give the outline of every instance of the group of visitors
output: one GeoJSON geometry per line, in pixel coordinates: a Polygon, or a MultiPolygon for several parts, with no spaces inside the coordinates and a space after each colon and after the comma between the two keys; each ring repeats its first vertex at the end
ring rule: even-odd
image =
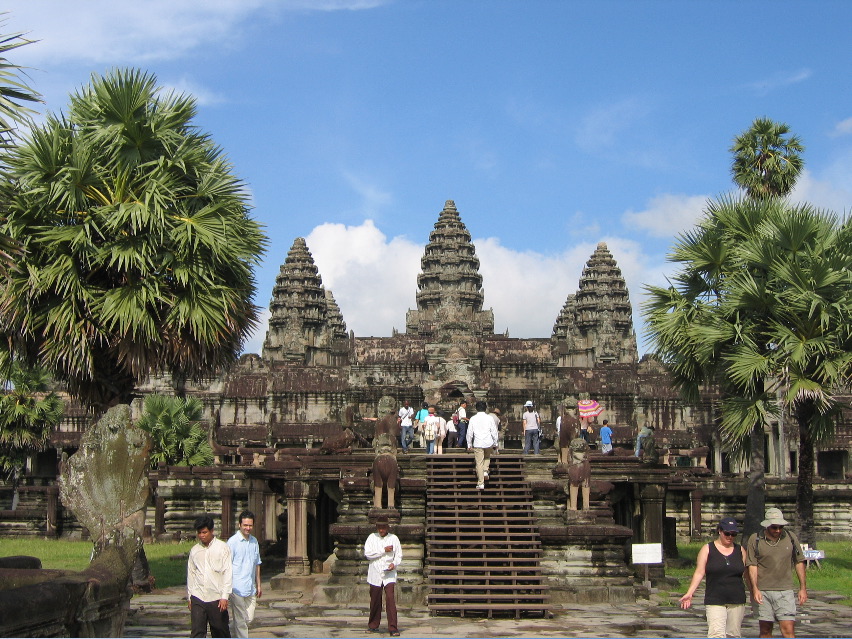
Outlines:
{"type": "MultiPolygon", "coordinates": [[[[416,414],[407,399],[397,413],[397,422],[400,428],[400,442],[403,453],[408,453],[417,437],[421,438],[421,447],[426,449],[427,454],[443,454],[445,448],[470,448],[468,441],[469,425],[473,419],[468,416],[468,402],[462,399],[449,420],[439,414],[436,407],[424,402],[416,414]]],[[[500,409],[495,409],[488,413],[497,425],[498,432],[500,429],[500,409]]],[[[502,439],[503,433],[499,432],[495,442],[502,439]]]]}
{"type": "Polygon", "coordinates": [[[261,560],[258,541],[251,533],[256,515],[249,511],[243,511],[239,517],[239,529],[226,543],[215,537],[213,519],[208,515],[199,516],[194,522],[198,543],[190,551],[187,566],[187,597],[191,620],[191,637],[206,637],[208,626],[212,637],[248,637],[248,625],[254,618],[257,598],[262,595],[260,571],[261,560]]]}
{"type": "Polygon", "coordinates": [[[701,582],[706,577],[704,604],[708,627],[708,637],[740,637],[745,610],[747,585],[758,618],[760,637],[771,637],[774,625],[777,620],[783,637],[795,637],[796,606],[807,602],[805,559],[801,544],[793,532],[784,528],[789,525],[779,508],[768,508],[761,524],[762,530],[750,536],[744,547],[734,542],[739,530],[735,519],[728,517],[721,519],[716,529],[717,538],[701,548],[698,555],[696,568],[687,592],[679,599],[683,609],[691,607],[693,597],[701,582]],[[792,569],[797,574],[799,585],[798,592],[793,589],[792,569]]]}

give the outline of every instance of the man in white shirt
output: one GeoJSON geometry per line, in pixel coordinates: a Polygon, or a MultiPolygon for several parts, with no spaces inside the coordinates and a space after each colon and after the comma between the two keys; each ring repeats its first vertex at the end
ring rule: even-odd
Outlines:
{"type": "Polygon", "coordinates": [[[249,511],[243,511],[239,517],[239,529],[227,542],[232,558],[232,570],[233,580],[230,600],[231,614],[230,631],[232,637],[248,638],[248,626],[253,620],[256,607],[256,601],[262,594],[261,586],[260,567],[261,561],[258,541],[251,533],[256,515],[249,511]]]}
{"type": "Polygon", "coordinates": [[[467,409],[467,401],[463,399],[457,409],[458,419],[457,432],[458,446],[463,449],[466,445],[467,437],[467,430],[469,422],[466,411],[467,409]]]}
{"type": "Polygon", "coordinates": [[[408,453],[408,450],[414,438],[413,427],[414,411],[408,400],[404,400],[404,405],[398,410],[398,423],[400,426],[400,439],[403,453],[408,453]]]}
{"type": "Polygon", "coordinates": [[[191,637],[206,637],[208,624],[212,637],[230,637],[228,611],[228,603],[232,588],[232,571],[231,554],[227,544],[214,536],[214,526],[212,518],[208,514],[197,518],[194,525],[196,530],[198,542],[190,551],[187,566],[187,583],[188,603],[191,614],[191,637]]]}
{"type": "Polygon", "coordinates": [[[395,598],[395,585],[397,577],[397,569],[402,559],[401,545],[397,536],[389,532],[389,523],[387,515],[379,515],[376,520],[377,531],[371,534],[364,543],[364,555],[370,561],[366,580],[370,586],[370,609],[368,625],[368,632],[378,633],[381,620],[382,604],[382,592],[385,592],[385,605],[388,621],[388,631],[391,636],[399,636],[395,598]]]}
{"type": "Polygon", "coordinates": [[[486,412],[486,401],[477,401],[475,407],[477,412],[469,421],[467,432],[467,450],[473,449],[476,466],[477,480],[476,488],[480,490],[484,489],[484,483],[489,474],[491,453],[498,446],[498,435],[496,423],[493,417],[486,412]]]}

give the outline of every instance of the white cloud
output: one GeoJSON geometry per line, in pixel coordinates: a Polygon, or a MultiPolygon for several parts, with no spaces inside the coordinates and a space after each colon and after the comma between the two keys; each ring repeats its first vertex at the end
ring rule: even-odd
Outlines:
{"type": "Polygon", "coordinates": [[[596,152],[613,147],[622,140],[624,133],[634,127],[637,121],[645,117],[649,111],[649,107],[633,97],[613,104],[602,107],[586,115],[581,122],[575,137],[576,143],[583,149],[590,152],[596,152]]]}
{"type": "Polygon", "coordinates": [[[16,62],[37,67],[49,63],[65,63],[78,61],[103,64],[141,64],[156,60],[174,59],[202,45],[223,47],[236,40],[241,25],[258,13],[266,13],[268,20],[283,12],[331,11],[372,9],[387,2],[381,0],[207,0],[200,2],[165,0],[124,1],[108,0],[87,0],[81,3],[64,0],[6,0],[3,10],[8,12],[7,32],[26,32],[29,38],[39,42],[16,51],[16,62]]]}
{"type": "Polygon", "coordinates": [[[833,136],[840,136],[845,135],[852,134],[852,117],[850,117],[837,123],[832,133],[833,136]]]}
{"type": "Polygon", "coordinates": [[[372,218],[378,216],[382,209],[393,202],[393,197],[391,193],[383,190],[377,185],[361,176],[357,175],[353,171],[345,170],[343,174],[344,179],[349,186],[361,197],[361,204],[360,211],[363,216],[367,218],[372,218]]]}
{"type": "Polygon", "coordinates": [[[643,230],[655,237],[672,237],[678,233],[693,226],[699,218],[706,206],[709,196],[701,195],[663,194],[654,197],[649,201],[645,210],[639,211],[627,210],[621,217],[625,225],[643,230]]]}
{"type": "Polygon", "coordinates": [[[761,95],[764,95],[774,90],[802,82],[811,77],[812,73],[810,69],[805,68],[797,71],[789,72],[779,72],[767,78],[750,83],[745,86],[761,95]]]}
{"type": "Polygon", "coordinates": [[[790,197],[793,201],[802,202],[807,202],[819,208],[829,209],[838,213],[849,212],[852,208],[852,166],[849,162],[852,158],[847,158],[843,161],[839,161],[824,171],[824,177],[819,178],[807,169],[803,170],[790,197]]]}
{"type": "Polygon", "coordinates": [[[172,91],[178,94],[183,94],[190,95],[194,97],[198,106],[205,106],[221,104],[227,101],[225,96],[195,83],[185,76],[174,82],[163,82],[161,85],[165,93],[172,91]]]}

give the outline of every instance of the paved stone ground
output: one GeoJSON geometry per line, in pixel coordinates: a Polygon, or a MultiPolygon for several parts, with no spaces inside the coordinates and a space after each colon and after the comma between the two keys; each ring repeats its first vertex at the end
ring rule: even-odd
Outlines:
{"type": "MultiPolygon", "coordinates": [[[[403,637],[461,638],[517,637],[706,637],[703,605],[684,611],[677,606],[677,595],[660,592],[634,604],[557,605],[549,618],[497,618],[432,616],[425,610],[400,609],[399,625],[403,637]]],[[[366,633],[368,592],[366,587],[355,593],[358,599],[348,604],[330,604],[322,593],[323,575],[293,579],[291,588],[272,590],[267,581],[250,633],[251,637],[279,637],[330,638],[377,636],[366,633]]],[[[185,601],[185,588],[164,589],[133,597],[125,637],[188,637],[190,629],[189,613],[185,601]]],[[[810,593],[810,601],[800,609],[796,630],[799,637],[852,637],[852,607],[836,603],[843,598],[833,593],[815,591],[810,593]]],[[[757,621],[748,613],[743,625],[743,637],[758,637],[757,621]]],[[[379,637],[388,636],[384,618],[379,637]]],[[[704,598],[700,591],[697,600],[704,598]]]]}

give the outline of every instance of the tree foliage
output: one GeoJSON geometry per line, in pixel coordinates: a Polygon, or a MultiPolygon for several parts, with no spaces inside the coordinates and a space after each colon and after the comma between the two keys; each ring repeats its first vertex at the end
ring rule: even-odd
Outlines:
{"type": "Polygon", "coordinates": [[[49,438],[52,431],[61,419],[63,412],[63,402],[56,394],[48,390],[50,378],[45,371],[37,368],[32,369],[23,367],[18,363],[13,363],[0,398],[0,473],[7,476],[17,473],[23,466],[28,455],[43,449],[49,438]]]}
{"type": "MultiPolygon", "coordinates": [[[[6,154],[14,146],[20,126],[29,122],[30,111],[26,104],[41,101],[40,96],[30,88],[24,76],[24,69],[10,61],[7,56],[10,52],[32,42],[19,33],[15,33],[7,35],[0,34],[0,176],[5,172],[6,154]]],[[[0,233],[0,277],[4,276],[7,270],[14,265],[14,261],[20,254],[20,245],[4,233],[0,233]]],[[[5,217],[5,204],[0,200],[0,227],[5,217]]],[[[0,27],[5,26],[4,14],[0,14],[0,27]]]]}
{"type": "Polygon", "coordinates": [[[166,371],[179,378],[198,376],[234,361],[247,335],[257,324],[258,308],[251,302],[256,289],[253,270],[267,243],[259,225],[248,215],[248,193],[219,148],[192,124],[196,110],[193,98],[161,91],[153,74],[131,69],[92,76],[91,83],[72,96],[68,114],[50,115],[9,157],[10,178],[2,185],[9,208],[4,230],[27,250],[0,298],[2,327],[20,355],[43,364],[85,404],[98,408],[129,399],[136,383],[154,371],[166,371]]]}
{"type": "Polygon", "coordinates": [[[775,122],[767,118],[757,118],[748,130],[736,137],[730,150],[733,155],[732,174],[734,182],[746,191],[747,196],[754,199],[762,199],[787,195],[791,192],[803,167],[803,161],[801,154],[804,150],[801,140],[795,135],[789,136],[790,129],[787,124],[775,122]]]}
{"type": "Polygon", "coordinates": [[[840,406],[836,392],[849,381],[852,365],[852,281],[852,228],[833,214],[820,211],[807,204],[794,205],[780,198],[759,199],[726,197],[709,204],[707,212],[696,228],[679,236],[670,258],[681,266],[668,287],[646,287],[651,296],[643,310],[658,354],[665,361],[686,397],[695,399],[702,383],[718,381],[726,394],[721,406],[721,430],[729,447],[741,446],[755,423],[766,423],[786,407],[796,418],[800,436],[800,459],[797,510],[805,539],[812,540],[812,495],[813,445],[832,437],[834,418],[840,406]],[[802,505],[810,497],[810,515],[802,505]]]}
{"type": "Polygon", "coordinates": [[[151,464],[154,469],[161,463],[168,465],[185,466],[202,466],[211,465],[214,460],[213,452],[206,432],[199,422],[203,412],[202,402],[197,398],[183,398],[161,395],[151,395],[145,398],[144,412],[137,425],[151,434],[152,442],[151,464]]]}

